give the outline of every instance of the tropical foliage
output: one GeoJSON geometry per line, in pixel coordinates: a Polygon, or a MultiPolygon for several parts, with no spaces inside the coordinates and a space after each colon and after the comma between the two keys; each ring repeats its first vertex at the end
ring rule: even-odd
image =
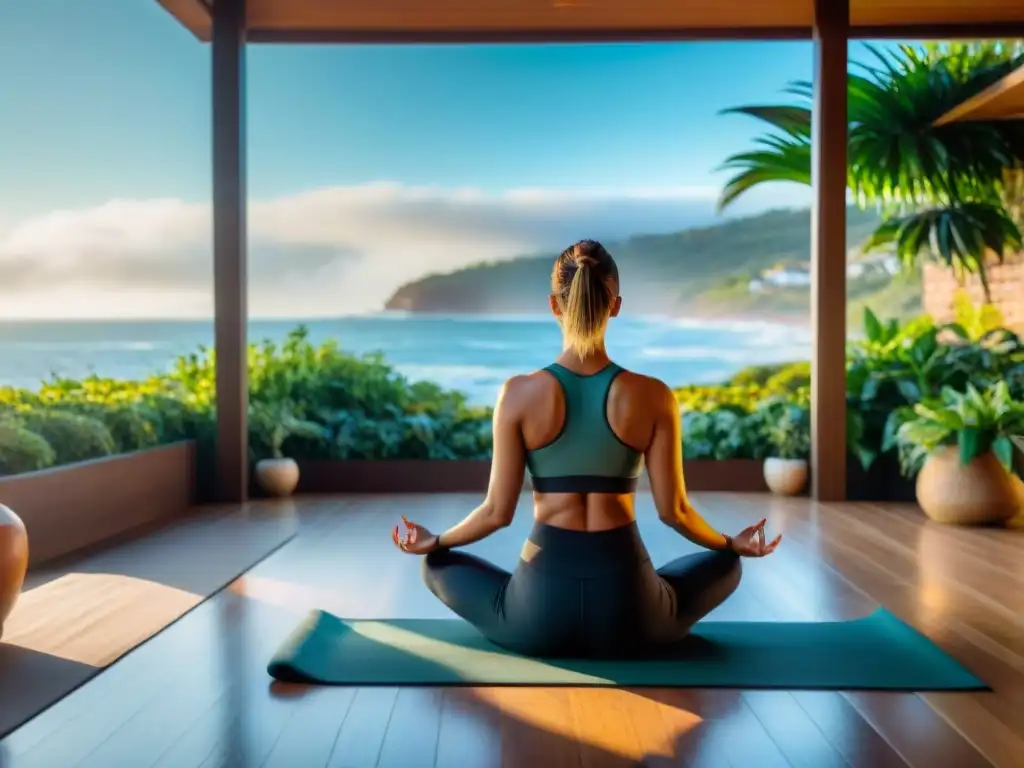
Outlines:
{"type": "MultiPolygon", "coordinates": [[[[470,407],[462,395],[426,382],[409,382],[377,355],[358,357],[343,352],[335,342],[315,346],[300,327],[281,344],[255,344],[249,350],[251,460],[284,454],[298,458],[357,459],[479,459],[490,457],[490,409],[470,407]]],[[[926,316],[900,325],[865,311],[863,337],[849,344],[847,359],[849,449],[867,469],[881,457],[910,456],[911,419],[922,417],[913,406],[937,402],[952,392],[997,392],[996,385],[1004,386],[1008,403],[1024,402],[1024,341],[1003,327],[997,314],[962,303],[955,323],[939,326],[926,316]]],[[[0,474],[15,474],[191,438],[209,447],[215,427],[214,352],[202,349],[178,360],[172,372],[137,382],[92,378],[81,381],[54,379],[35,391],[0,387],[0,474]]],[[[684,454],[687,459],[801,458],[809,451],[810,368],[807,362],[746,368],[721,385],[684,387],[675,391],[683,414],[684,454]]]]}
{"type": "MultiPolygon", "coordinates": [[[[927,316],[902,324],[878,319],[870,310],[865,310],[863,336],[848,345],[847,358],[848,449],[866,471],[882,456],[898,456],[898,432],[915,405],[941,397],[943,391],[966,392],[970,386],[985,392],[1002,381],[1012,402],[1024,401],[1024,341],[1001,325],[1001,319],[989,308],[978,309],[960,300],[955,323],[939,325],[927,316]]],[[[805,361],[781,366],[756,366],[742,370],[722,386],[686,387],[676,391],[684,413],[684,454],[689,458],[763,458],[781,446],[797,458],[809,439],[809,366],[805,361]],[[779,411],[781,403],[791,410],[779,411]]]]}
{"type": "MultiPolygon", "coordinates": [[[[924,255],[948,265],[960,275],[977,273],[987,294],[986,259],[1021,248],[1019,174],[1011,173],[1024,165],[1024,123],[1017,121],[978,121],[935,124],[943,115],[1024,63],[1024,46],[1019,43],[982,42],[901,46],[895,49],[872,49],[874,63],[856,65],[848,80],[848,187],[860,207],[878,209],[884,218],[864,249],[891,248],[908,267],[924,255]]],[[[755,117],[770,126],[769,133],[756,140],[757,148],[728,157],[723,168],[737,172],[724,187],[719,204],[724,208],[753,187],[766,182],[811,183],[812,84],[798,81],[785,90],[796,104],[736,107],[727,112],[755,117]]]]}

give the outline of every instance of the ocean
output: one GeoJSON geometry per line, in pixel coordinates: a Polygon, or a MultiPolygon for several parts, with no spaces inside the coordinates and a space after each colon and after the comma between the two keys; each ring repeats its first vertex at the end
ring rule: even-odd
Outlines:
{"type": "MultiPolygon", "coordinates": [[[[414,380],[427,380],[465,392],[475,404],[492,404],[503,381],[513,375],[542,367],[552,361],[560,350],[560,334],[551,317],[442,316],[383,313],[375,315],[306,321],[290,320],[252,320],[249,325],[250,341],[280,340],[301,322],[307,325],[313,342],[335,338],[344,350],[355,353],[380,352],[404,375],[414,380]]],[[[53,375],[79,378],[89,375],[134,379],[167,369],[176,357],[213,344],[213,321],[33,321],[29,322],[0,322],[0,385],[34,388],[53,375]]],[[[662,379],[673,386],[721,381],[746,365],[810,358],[810,327],[764,321],[723,321],[630,317],[614,318],[608,332],[609,354],[626,368],[662,379]]]]}

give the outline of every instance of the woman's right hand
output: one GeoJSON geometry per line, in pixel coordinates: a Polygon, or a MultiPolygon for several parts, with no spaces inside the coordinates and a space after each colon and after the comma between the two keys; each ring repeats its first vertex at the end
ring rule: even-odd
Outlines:
{"type": "Polygon", "coordinates": [[[781,534],[767,544],[764,529],[767,519],[763,519],[758,524],[748,527],[732,539],[732,550],[742,557],[763,557],[774,552],[782,538],[781,534]]]}

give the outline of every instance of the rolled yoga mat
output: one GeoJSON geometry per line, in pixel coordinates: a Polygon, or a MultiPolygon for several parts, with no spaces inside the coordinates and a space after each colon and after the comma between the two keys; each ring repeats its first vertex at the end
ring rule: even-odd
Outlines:
{"type": "Polygon", "coordinates": [[[287,638],[268,665],[269,675],[283,681],[341,685],[438,686],[476,685],[601,686],[647,686],[712,688],[927,691],[990,690],[987,686],[927,638],[882,608],[864,618],[835,622],[700,622],[690,637],[669,653],[642,659],[606,661],[527,658],[505,650],[489,642],[474,628],[462,620],[344,620],[316,610],[287,638]]]}

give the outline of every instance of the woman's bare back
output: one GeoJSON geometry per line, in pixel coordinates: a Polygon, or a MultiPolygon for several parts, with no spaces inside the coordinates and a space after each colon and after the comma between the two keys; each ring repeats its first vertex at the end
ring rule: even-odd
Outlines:
{"type": "MultiPolygon", "coordinates": [[[[556,379],[547,371],[538,371],[512,379],[505,390],[506,402],[518,415],[525,450],[532,451],[551,443],[560,433],[565,423],[566,407],[564,392],[556,379]]],[[[535,517],[537,521],[560,528],[583,531],[603,531],[629,524],[635,519],[634,494],[574,493],[539,493],[534,491],[535,517]]],[[[666,386],[655,379],[623,370],[613,381],[607,397],[606,416],[610,427],[618,439],[643,455],[651,443],[661,399],[655,394],[666,386]]],[[[599,362],[576,372],[582,375],[589,375],[601,367],[599,362]]]]}

